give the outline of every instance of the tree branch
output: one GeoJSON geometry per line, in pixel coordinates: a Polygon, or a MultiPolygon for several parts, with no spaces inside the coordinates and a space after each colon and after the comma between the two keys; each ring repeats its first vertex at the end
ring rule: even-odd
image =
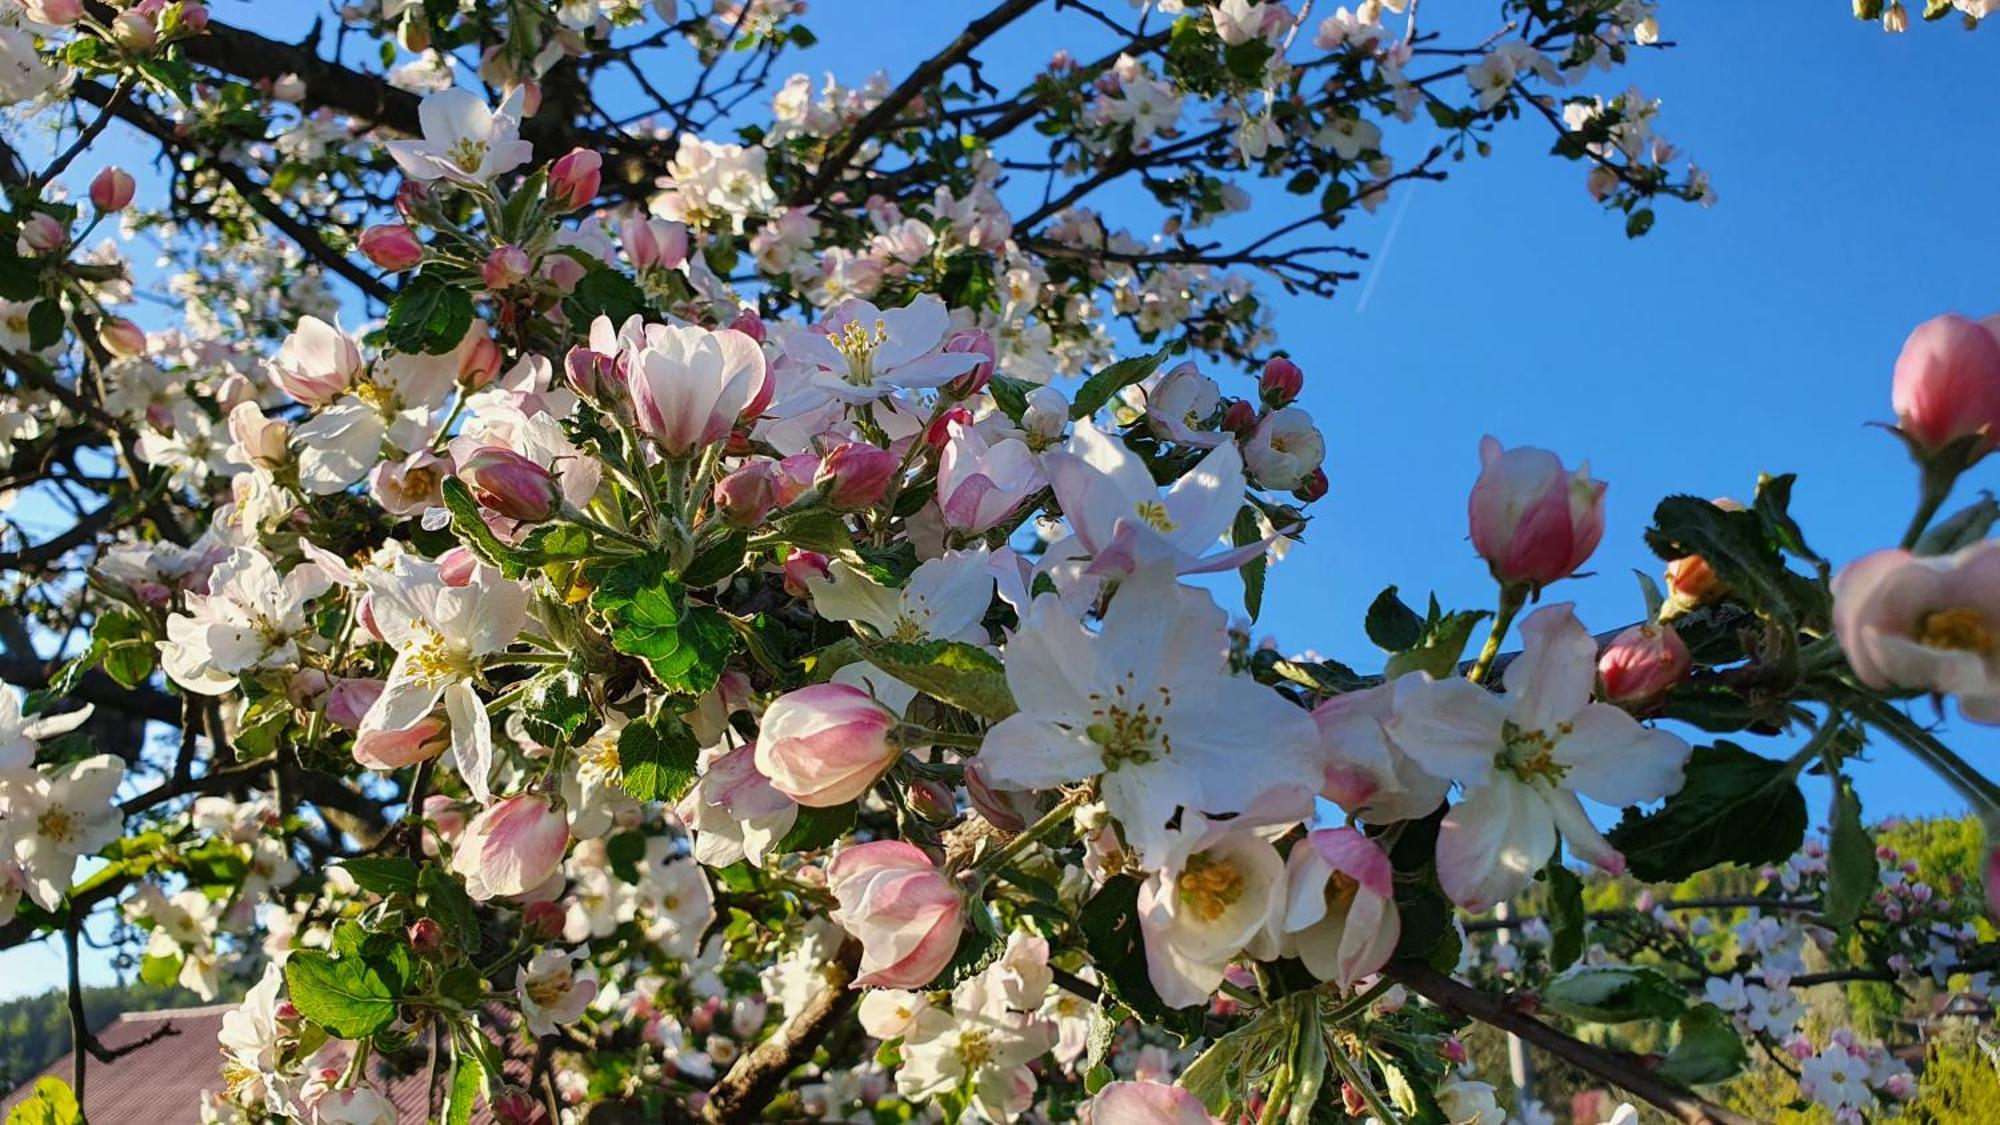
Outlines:
{"type": "Polygon", "coordinates": [[[858,968],[861,950],[859,943],[848,937],[826,969],[824,987],[790,1021],[755,1048],[741,1057],[724,1078],[711,1088],[701,1119],[711,1125],[749,1121],[757,1116],[788,1074],[808,1059],[826,1034],[852,1010],[859,993],[850,986],[858,968]]]}

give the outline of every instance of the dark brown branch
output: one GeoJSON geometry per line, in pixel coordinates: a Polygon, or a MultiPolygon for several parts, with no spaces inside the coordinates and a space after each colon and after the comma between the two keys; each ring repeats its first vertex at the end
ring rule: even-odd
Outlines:
{"type": "Polygon", "coordinates": [[[701,1118],[712,1125],[749,1121],[755,1118],[775,1093],[786,1076],[809,1059],[821,1040],[853,1009],[859,993],[850,986],[857,971],[861,952],[859,944],[849,937],[826,968],[823,988],[780,1029],[737,1060],[727,1075],[712,1087],[701,1118]]]}
{"type": "Polygon", "coordinates": [[[1684,1125],[1756,1125],[1753,1119],[1707,1101],[1657,1076],[1636,1057],[1584,1043],[1527,1014],[1507,997],[1481,991],[1421,964],[1397,962],[1388,967],[1387,974],[1440,1007],[1506,1031],[1650,1103],[1684,1125]]]}

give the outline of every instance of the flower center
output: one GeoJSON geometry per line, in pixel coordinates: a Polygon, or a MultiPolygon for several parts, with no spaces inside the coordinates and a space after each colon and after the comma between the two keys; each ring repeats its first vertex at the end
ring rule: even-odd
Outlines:
{"type": "Polygon", "coordinates": [[[476,174],[481,168],[488,150],[487,141],[466,137],[455,141],[448,151],[448,158],[463,171],[469,174],[476,174]]]}
{"type": "Polygon", "coordinates": [[[1569,767],[1554,760],[1553,752],[1559,739],[1570,732],[1571,727],[1569,723],[1558,724],[1554,738],[1539,730],[1524,730],[1511,722],[1503,723],[1502,737],[1503,746],[1495,764],[1511,772],[1524,783],[1544,782],[1553,785],[1567,773],[1569,767]]]}
{"type": "Polygon", "coordinates": [[[1232,864],[1199,853],[1190,859],[1176,881],[1179,901],[1202,921],[1213,923],[1231,906],[1241,899],[1245,890],[1245,878],[1232,864]]]}
{"type": "Polygon", "coordinates": [[[993,1050],[988,1030],[981,1028],[972,1028],[961,1033],[957,1046],[960,1060],[967,1072],[976,1069],[991,1061],[993,1050]]]}
{"type": "Polygon", "coordinates": [[[1113,688],[1113,700],[1107,704],[1101,693],[1091,693],[1090,698],[1098,720],[1086,728],[1085,734],[1100,747],[1100,754],[1106,771],[1114,770],[1127,763],[1142,765],[1171,752],[1171,739],[1164,732],[1164,710],[1172,700],[1166,689],[1160,689],[1161,709],[1157,712],[1151,710],[1146,702],[1130,703],[1126,685],[1120,683],[1113,688]]]}
{"type": "Polygon", "coordinates": [[[353,394],[377,413],[385,416],[395,413],[397,405],[397,396],[392,389],[367,379],[363,379],[350,388],[353,394]]]}
{"type": "Polygon", "coordinates": [[[616,742],[608,739],[594,739],[577,750],[580,769],[590,771],[607,780],[619,777],[620,766],[616,742]]]}
{"type": "Polygon", "coordinates": [[[420,679],[430,682],[462,678],[470,672],[471,666],[468,654],[452,644],[434,627],[424,622],[417,622],[415,628],[422,638],[406,653],[412,669],[420,679]]]}
{"type": "Polygon", "coordinates": [[[1165,503],[1157,498],[1138,502],[1135,508],[1136,514],[1141,521],[1156,531],[1165,534],[1177,530],[1179,524],[1170,518],[1165,503]]]}
{"type": "Polygon", "coordinates": [[[536,978],[531,978],[525,986],[530,999],[538,1006],[545,1008],[553,1006],[561,1001],[569,989],[571,978],[571,971],[565,967],[536,978]]]}
{"type": "Polygon", "coordinates": [[[1931,648],[1987,654],[1994,649],[1995,638],[1984,617],[1978,610],[1960,607],[1927,612],[1918,622],[1917,637],[1919,643],[1931,648]]]}
{"type": "Polygon", "coordinates": [[[889,638],[892,642],[905,643],[912,643],[924,640],[926,636],[925,628],[915,619],[907,615],[899,616],[889,638]]]}
{"type": "Polygon", "coordinates": [[[37,821],[37,832],[41,837],[58,844],[66,844],[72,842],[77,836],[76,819],[70,811],[61,806],[53,806],[42,813],[37,821]]]}
{"type": "Polygon", "coordinates": [[[1344,917],[1350,909],[1359,889],[1358,881],[1344,872],[1335,871],[1329,879],[1325,889],[1325,899],[1329,916],[1344,917]]]}
{"type": "Polygon", "coordinates": [[[874,380],[873,357],[878,348],[888,340],[886,325],[882,318],[877,318],[872,333],[857,321],[851,321],[829,336],[830,343],[848,362],[847,381],[856,386],[870,386],[874,380]]]}

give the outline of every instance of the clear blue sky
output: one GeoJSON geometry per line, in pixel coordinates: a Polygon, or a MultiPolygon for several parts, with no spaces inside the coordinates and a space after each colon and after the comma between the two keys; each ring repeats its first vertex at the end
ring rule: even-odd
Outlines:
{"type": "MultiPolygon", "coordinates": [[[[1305,542],[1273,575],[1263,623],[1289,649],[1310,647],[1365,667],[1375,659],[1359,621],[1380,588],[1396,582],[1413,601],[1433,587],[1448,605],[1484,606],[1492,588],[1465,538],[1464,507],[1481,434],[1554,449],[1609,482],[1609,527],[1590,579],[1554,589],[1600,630],[1641,615],[1631,568],[1658,569],[1639,537],[1657,498],[1673,492],[1748,497],[1759,471],[1800,473],[1794,508],[1816,548],[1839,562],[1896,540],[1909,511],[1915,480],[1898,443],[1863,423],[1888,417],[1889,369],[1908,329],[1941,310],[1983,314],[2000,308],[2000,214],[1986,202],[2000,169],[2000,127],[1989,110],[2000,90],[1994,37],[1926,24],[1899,38],[1849,19],[1842,5],[1815,5],[1774,21],[1722,4],[1664,4],[1662,33],[1678,45],[1583,86],[1608,97],[1634,81],[1663,102],[1660,129],[1712,172],[1720,201],[1712,210],[1667,206],[1650,236],[1635,243],[1585,195],[1582,167],[1545,156],[1551,138],[1538,121],[1501,131],[1493,158],[1456,166],[1448,183],[1414,185],[1374,216],[1357,215],[1340,234],[1374,255],[1360,280],[1331,301],[1275,295],[1279,336],[1308,374],[1304,400],[1326,435],[1331,489],[1305,542]]],[[[942,13],[986,9],[924,0],[815,0],[809,21],[821,44],[794,56],[794,68],[858,83],[879,66],[897,76],[958,32],[942,13]]],[[[1888,745],[1858,768],[1870,816],[1956,811],[1955,797],[1888,745]]],[[[994,42],[987,73],[998,82],[1033,73],[1057,44],[1085,55],[1098,39],[1053,36],[1049,19],[1031,19],[994,42]]],[[[220,4],[215,15],[296,41],[321,6],[220,4]]],[[[60,979],[50,944],[1,957],[0,995],[39,990],[60,979]]],[[[2000,760],[2000,735],[1954,721],[1946,739],[1977,764],[2000,760]]],[[[1093,200],[1113,223],[1145,224],[1130,196],[1093,200]]],[[[114,130],[103,157],[136,164],[136,150],[114,130]]],[[[1971,473],[1970,487],[2000,486],[2000,464],[1971,473]]],[[[86,156],[68,178],[78,190],[103,161],[86,156]]]]}

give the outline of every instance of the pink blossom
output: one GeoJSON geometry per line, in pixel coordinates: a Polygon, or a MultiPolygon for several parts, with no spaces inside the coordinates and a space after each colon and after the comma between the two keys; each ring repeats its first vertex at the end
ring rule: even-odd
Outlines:
{"type": "Polygon", "coordinates": [[[336,326],[311,316],[302,317],[295,329],[283,342],[275,359],[268,361],[267,368],[273,382],[296,401],[308,406],[323,406],[330,403],[353,383],[363,370],[363,362],[358,346],[336,326]]]}
{"type": "Polygon", "coordinates": [[[490,252],[482,265],[482,279],[489,290],[498,291],[510,289],[528,276],[533,271],[533,262],[521,248],[511,245],[501,245],[490,252]]]}
{"type": "Polygon", "coordinates": [[[1616,636],[1600,655],[1597,665],[1602,699],[1619,704],[1643,704],[1657,699],[1687,676],[1692,656],[1672,625],[1633,625],[1616,636]]]}
{"type": "Polygon", "coordinates": [[[965,903],[956,888],[919,848],[902,841],[886,840],[852,846],[841,851],[827,870],[829,887],[840,904],[829,916],[862,943],[863,953],[855,985],[882,988],[920,988],[931,982],[957,952],[965,903]]]}
{"type": "Polygon", "coordinates": [[[712,497],[716,512],[733,527],[748,529],[761,523],[775,507],[774,462],[767,460],[752,460],[727,473],[714,487],[712,497]]]}
{"type": "Polygon", "coordinates": [[[991,444],[970,424],[951,422],[946,425],[947,440],[940,455],[937,482],[937,499],[946,527],[970,535],[983,534],[1013,514],[1027,498],[1042,488],[1046,481],[1031,449],[1019,439],[1007,438],[991,444]]]}
{"type": "Polygon", "coordinates": [[[567,819],[546,794],[528,793],[506,798],[483,810],[468,824],[452,858],[453,870],[467,879],[469,892],[479,899],[525,894],[549,880],[558,870],[569,841],[567,819]]]}
{"type": "Polygon", "coordinates": [[[1912,332],[1894,366],[1892,401],[1901,431],[1927,454],[1934,454],[1958,439],[1979,434],[1972,453],[1976,459],[2000,445],[2000,329],[1991,318],[1983,324],[1951,313],[1927,321],[1912,332]]]}
{"type": "Polygon", "coordinates": [[[834,448],[823,457],[815,475],[814,484],[832,507],[847,511],[866,509],[881,501],[900,467],[900,458],[891,452],[863,442],[846,442],[834,448]]]}
{"type": "Polygon", "coordinates": [[[844,804],[861,796],[902,753],[889,736],[897,717],[861,689],[837,683],[823,683],[796,690],[778,698],[765,713],[755,759],[758,770],[768,777],[774,787],[805,806],[822,807],[844,804]]]}
{"type": "Polygon", "coordinates": [[[1117,1081],[1105,1085],[1087,1105],[1089,1125],[1217,1125],[1217,1119],[1210,1115],[1197,1097],[1186,1089],[1157,1082],[1117,1081]]]}
{"type": "Polygon", "coordinates": [[[549,202],[557,212],[575,211],[588,206],[596,197],[600,191],[602,158],[599,154],[589,149],[577,148],[555,161],[549,170],[549,202]]]}
{"type": "Polygon", "coordinates": [[[677,268],[688,260],[689,238],[686,226],[681,223],[657,219],[628,219],[619,226],[619,237],[635,269],[642,273],[657,269],[668,270],[677,268]]]}
{"type": "Polygon", "coordinates": [[[136,188],[136,182],[130,174],[117,166],[107,166],[94,177],[89,188],[89,196],[94,206],[101,212],[112,213],[121,211],[131,204],[136,188]]]}
{"type": "Polygon", "coordinates": [[[1604,534],[1603,483],[1589,479],[1587,463],[1571,474],[1554,453],[1525,446],[1506,450],[1490,435],[1481,442],[1482,471],[1472,491],[1469,506],[1471,536],[1475,549],[1489,564],[1495,579],[1506,585],[1542,586],[1573,574],[1591,554],[1604,534]]]}
{"type": "Polygon", "coordinates": [[[1300,395],[1303,385],[1303,372],[1291,359],[1279,355],[1266,362],[1259,379],[1259,393],[1264,402],[1274,410],[1287,406],[1300,395]]]}
{"type": "Polygon", "coordinates": [[[1833,580],[1835,630],[1857,677],[1872,688],[1914,688],[1958,696],[1966,717],[1984,723],[2000,723],[2000,540],[1986,540],[1946,556],[1920,557],[1903,550],[1881,550],[1849,564],[1833,580]]]}
{"type": "Polygon", "coordinates": [[[460,464],[458,474],[482,507],[509,519],[530,523],[548,520],[562,507],[562,492],[554,476],[548,469],[519,453],[501,446],[486,446],[475,451],[460,464]]]}
{"type": "Polygon", "coordinates": [[[754,398],[766,377],[764,356],[760,348],[744,334],[728,329],[713,332],[698,328],[650,326],[644,346],[631,356],[627,379],[636,425],[670,457],[685,457],[728,437],[738,417],[754,398]]]}
{"type": "Polygon", "coordinates": [[[413,230],[404,223],[385,223],[367,227],[358,238],[359,249],[376,266],[394,273],[413,268],[423,261],[424,247],[413,230]]]}
{"type": "Polygon", "coordinates": [[[1400,916],[1393,897],[1393,869],[1387,856],[1375,842],[1351,827],[1313,831],[1301,845],[1295,845],[1287,859],[1287,890],[1281,917],[1274,919],[1273,936],[1284,951],[1298,955],[1314,976],[1350,990],[1361,980],[1379,971],[1393,952],[1400,935],[1400,916]]]}

